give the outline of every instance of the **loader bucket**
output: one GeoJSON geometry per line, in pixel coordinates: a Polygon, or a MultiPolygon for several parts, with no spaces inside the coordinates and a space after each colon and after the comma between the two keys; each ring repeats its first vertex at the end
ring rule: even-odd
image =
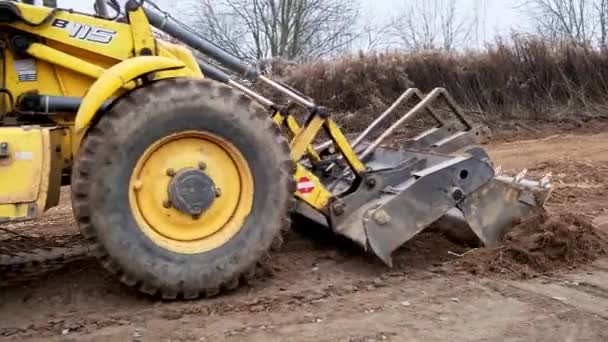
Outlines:
{"type": "Polygon", "coordinates": [[[353,188],[347,173],[340,173],[328,182],[339,200],[330,207],[331,226],[337,233],[347,237],[373,252],[388,265],[392,265],[391,254],[404,243],[429,226],[436,224],[449,235],[465,237],[468,241],[473,237],[482,244],[490,246],[496,244],[515,223],[528,215],[532,210],[543,206],[552,189],[547,177],[538,182],[525,178],[525,173],[512,177],[496,173],[487,153],[478,145],[481,138],[486,136],[487,129],[483,127],[474,127],[466,120],[445,89],[437,88],[424,97],[418,89],[408,89],[400,99],[383,114],[364,132],[351,143],[360,157],[365,163],[368,171],[361,182],[353,188]],[[399,126],[415,115],[425,110],[439,125],[415,137],[402,142],[397,147],[381,145],[399,126]],[[419,102],[371,143],[364,139],[400,103],[417,96],[419,102]],[[440,98],[444,99],[458,120],[457,124],[447,122],[440,118],[429,104],[440,98]]]}

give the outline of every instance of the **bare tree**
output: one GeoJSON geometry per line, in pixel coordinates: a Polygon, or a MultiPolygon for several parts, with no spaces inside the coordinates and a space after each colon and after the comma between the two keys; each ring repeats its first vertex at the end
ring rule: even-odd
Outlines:
{"type": "Polygon", "coordinates": [[[233,53],[241,57],[255,60],[279,57],[294,60],[306,61],[311,59],[339,54],[349,49],[356,38],[356,26],[359,15],[358,8],[353,1],[345,0],[203,0],[194,2],[195,14],[191,21],[194,29],[233,53]]]}
{"type": "Polygon", "coordinates": [[[363,23],[358,34],[357,46],[362,52],[377,51],[395,44],[391,39],[391,33],[393,29],[391,23],[383,22],[372,16],[368,16],[363,23]]]}
{"type": "Polygon", "coordinates": [[[445,51],[451,51],[462,45],[471,37],[472,33],[477,26],[477,15],[471,18],[461,14],[457,9],[457,4],[456,0],[416,0],[414,1],[407,1],[403,9],[391,20],[393,29],[392,35],[397,41],[399,45],[409,50],[434,49],[441,49],[445,51]]]}
{"type": "Polygon", "coordinates": [[[558,40],[567,39],[573,41],[587,44],[592,43],[595,38],[597,24],[596,20],[598,7],[596,3],[603,0],[524,0],[524,8],[532,17],[535,23],[538,33],[547,39],[558,40]]]}
{"type": "Polygon", "coordinates": [[[595,8],[598,14],[599,34],[599,43],[600,47],[604,49],[607,48],[608,40],[608,0],[598,0],[596,4],[595,3],[595,8]]]}

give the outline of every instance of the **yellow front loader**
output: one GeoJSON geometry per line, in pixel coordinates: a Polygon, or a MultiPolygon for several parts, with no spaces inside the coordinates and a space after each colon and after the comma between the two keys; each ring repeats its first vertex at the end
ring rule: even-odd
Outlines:
{"type": "MultiPolygon", "coordinates": [[[[409,88],[397,102],[354,140],[345,137],[331,117],[330,112],[289,87],[272,79],[197,35],[149,1],[128,0],[123,9],[114,1],[96,1],[97,15],[0,0],[0,224],[36,219],[58,203],[61,185],[71,185],[74,216],[95,257],[124,283],[146,293],[169,299],[216,295],[254,276],[257,264],[279,241],[294,211],[309,217],[356,242],[391,266],[391,253],[423,229],[436,222],[472,231],[483,244],[496,243],[512,223],[533,208],[543,205],[550,191],[550,184],[496,174],[486,153],[476,145],[482,130],[469,123],[444,89],[438,88],[427,94],[409,88]],[[393,149],[383,144],[396,129],[420,113],[429,113],[437,125],[393,149]],[[240,83],[242,79],[267,84],[307,110],[308,118],[300,124],[284,105],[273,102],[240,83]],[[418,104],[374,140],[365,140],[399,104],[418,99],[418,104]],[[454,122],[438,117],[430,104],[439,98],[446,100],[455,118],[454,122]],[[174,37],[188,48],[155,38],[153,27],[174,37]],[[226,67],[221,70],[195,58],[193,49],[226,67]],[[325,143],[313,145],[323,130],[330,139],[325,143]],[[120,14],[111,19],[107,12],[120,14]]],[[[0,258],[0,265],[10,269],[10,258],[0,258]]]]}

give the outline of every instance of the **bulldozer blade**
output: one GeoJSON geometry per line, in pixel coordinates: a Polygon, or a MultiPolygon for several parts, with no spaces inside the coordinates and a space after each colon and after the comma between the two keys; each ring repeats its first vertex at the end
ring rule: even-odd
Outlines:
{"type": "Polygon", "coordinates": [[[420,171],[412,173],[412,177],[403,183],[391,189],[392,194],[380,199],[376,208],[368,211],[363,220],[368,246],[375,254],[388,265],[392,266],[392,253],[404,243],[447,213],[451,208],[455,207],[466,198],[491,181],[494,175],[493,169],[487,164],[473,157],[455,157],[420,171]]]}
{"type": "Polygon", "coordinates": [[[512,226],[514,222],[524,217],[534,208],[542,207],[551,192],[551,186],[546,182],[535,182],[522,178],[497,175],[485,153],[481,150],[458,156],[453,156],[403,151],[382,148],[377,150],[368,164],[375,170],[364,183],[373,178],[373,187],[363,185],[356,191],[344,197],[335,205],[331,207],[331,226],[336,232],[353,240],[366,249],[370,249],[388,265],[392,266],[391,254],[404,243],[431,225],[438,225],[441,230],[460,240],[481,243],[488,246],[496,244],[512,226]],[[401,165],[397,160],[405,160],[401,165]]]}
{"type": "Polygon", "coordinates": [[[479,241],[485,246],[495,246],[516,223],[536,208],[541,208],[551,193],[550,185],[525,179],[519,180],[513,177],[499,176],[490,176],[490,180],[479,186],[486,179],[489,172],[481,163],[473,171],[480,173],[479,180],[470,184],[462,184],[456,189],[448,176],[456,170],[463,170],[461,162],[453,165],[457,168],[449,167],[420,178],[413,184],[374,211],[369,213],[365,231],[369,245],[376,255],[388,265],[392,266],[391,254],[405,242],[433,223],[437,223],[441,230],[458,239],[466,241],[479,241]]]}
{"type": "Polygon", "coordinates": [[[495,246],[514,224],[529,214],[533,209],[542,207],[551,193],[551,186],[527,180],[518,180],[513,177],[498,176],[479,190],[468,197],[458,206],[470,228],[485,246],[495,246]]]}
{"type": "MultiPolygon", "coordinates": [[[[327,184],[337,199],[329,206],[329,224],[334,231],[356,242],[367,250],[371,250],[388,265],[392,266],[392,253],[404,243],[429,226],[436,223],[444,232],[489,246],[496,244],[517,221],[527,216],[532,210],[543,206],[551,191],[551,187],[545,182],[534,182],[524,178],[525,172],[515,177],[507,177],[494,170],[489,155],[479,146],[491,136],[488,127],[471,124],[465,117],[462,111],[445,89],[436,88],[426,95],[413,88],[408,90],[351,143],[356,154],[365,164],[367,171],[361,178],[349,177],[349,170],[331,170],[335,163],[326,169],[327,184]],[[402,125],[424,111],[439,124],[411,138],[393,141],[392,145],[398,142],[399,148],[381,145],[402,125]],[[401,104],[413,98],[419,99],[414,107],[392,124],[374,140],[369,142],[363,140],[401,104]],[[438,99],[443,99],[455,120],[447,121],[439,117],[432,104],[438,99]]],[[[327,148],[326,144],[322,144],[319,149],[327,148]]]]}
{"type": "Polygon", "coordinates": [[[533,210],[541,209],[553,190],[549,183],[535,182],[526,179],[517,181],[514,177],[498,176],[482,188],[468,197],[456,207],[451,209],[436,222],[437,227],[448,236],[462,242],[490,247],[497,245],[508,231],[520,220],[530,215],[533,210]]]}

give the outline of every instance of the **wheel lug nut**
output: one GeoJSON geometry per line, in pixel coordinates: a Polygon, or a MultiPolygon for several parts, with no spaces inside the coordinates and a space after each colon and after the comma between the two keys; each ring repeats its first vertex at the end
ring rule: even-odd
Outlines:
{"type": "Polygon", "coordinates": [[[163,203],[163,207],[168,209],[169,208],[171,207],[171,202],[169,200],[165,200],[163,203]]]}
{"type": "Polygon", "coordinates": [[[216,188],[216,197],[221,197],[222,193],[220,188],[216,188]]]}
{"type": "Polygon", "coordinates": [[[196,206],[192,208],[191,215],[192,219],[195,220],[199,219],[202,213],[202,209],[200,207],[196,206]]]}
{"type": "Polygon", "coordinates": [[[200,170],[205,170],[207,168],[207,164],[204,162],[200,162],[198,166],[200,170]]]}
{"type": "Polygon", "coordinates": [[[172,177],[174,177],[176,174],[174,169],[170,168],[166,170],[166,172],[167,176],[172,177]]]}

